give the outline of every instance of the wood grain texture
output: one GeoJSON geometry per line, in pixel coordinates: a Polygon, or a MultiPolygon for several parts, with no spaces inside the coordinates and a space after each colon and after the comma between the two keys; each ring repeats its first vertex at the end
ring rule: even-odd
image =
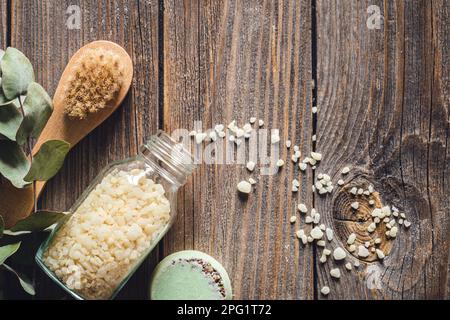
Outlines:
{"type": "MultiPolygon", "coordinates": [[[[156,262],[172,252],[185,249],[201,250],[217,258],[229,271],[236,299],[323,299],[318,291],[326,284],[332,289],[328,299],[450,299],[449,141],[450,63],[450,0],[358,0],[340,1],[318,0],[285,1],[251,0],[141,0],[13,1],[9,12],[5,0],[0,0],[0,48],[11,38],[12,46],[24,51],[36,68],[38,81],[53,95],[61,75],[72,54],[85,43],[101,39],[116,41],[130,53],[136,70],[131,91],[121,108],[105,123],[80,143],[70,154],[62,171],[48,185],[40,203],[40,208],[64,210],[69,208],[100,170],[109,162],[135,154],[139,145],[161,126],[169,132],[182,128],[193,130],[195,120],[201,120],[205,129],[236,119],[241,126],[252,116],[264,119],[266,129],[280,129],[282,141],[289,138],[302,149],[302,158],[311,152],[311,139],[317,125],[316,150],[324,155],[315,173],[300,174],[290,161],[291,151],[281,149],[287,165],[275,176],[260,176],[259,168],[251,175],[242,164],[202,164],[180,193],[177,221],[161,245],[133,277],[120,295],[121,299],[146,299],[150,274],[156,262]],[[368,239],[364,221],[357,221],[349,210],[350,198],[344,190],[351,186],[372,183],[380,194],[380,201],[401,208],[413,223],[409,231],[402,229],[397,239],[384,248],[391,253],[383,263],[364,261],[359,269],[348,273],[341,264],[342,279],[332,281],[328,271],[335,263],[319,264],[321,248],[303,247],[295,237],[295,231],[305,226],[303,214],[293,226],[288,221],[300,201],[320,211],[323,222],[335,230],[336,240],[330,248],[344,245],[351,230],[368,239]],[[346,185],[325,198],[311,193],[313,178],[320,172],[331,174],[334,182],[344,177],[346,185]],[[82,16],[81,30],[69,30],[66,25],[68,5],[79,5],[82,16]],[[236,183],[251,176],[258,178],[255,190],[246,200],[237,195],[236,183]],[[383,16],[381,29],[368,29],[368,5],[378,5],[383,16]],[[313,99],[311,80],[316,72],[318,114],[316,121],[310,116],[313,99]],[[290,188],[292,178],[300,178],[299,194],[292,195],[290,188]],[[349,175],[341,176],[340,171],[345,165],[353,168],[349,175]]],[[[66,299],[70,298],[37,268],[20,263],[20,254],[9,260],[15,267],[34,279],[39,299],[66,299]]],[[[13,277],[3,274],[0,280],[6,298],[27,298],[13,277]]],[[[347,261],[357,261],[350,253],[347,261]]]]}
{"type": "MultiPolygon", "coordinates": [[[[348,192],[342,190],[348,186],[374,184],[384,204],[391,204],[405,212],[413,224],[408,232],[402,229],[384,263],[363,263],[357,271],[348,272],[342,267],[343,277],[338,281],[330,281],[329,271],[332,264],[318,265],[318,287],[329,284],[333,294],[328,298],[354,299],[444,299],[449,297],[449,263],[450,241],[448,170],[449,161],[448,144],[449,115],[448,111],[449,95],[448,68],[449,52],[448,37],[449,1],[348,1],[344,2],[317,0],[318,90],[318,134],[317,149],[325,156],[319,169],[338,179],[343,166],[352,166],[352,171],[346,178],[347,185],[328,198],[316,197],[316,208],[326,216],[326,223],[333,226],[339,237],[339,245],[343,246],[350,231],[359,230],[361,238],[370,239],[364,227],[365,223],[343,219],[343,212],[349,210],[348,192]],[[384,18],[380,30],[366,27],[368,5],[378,5],[384,18]]],[[[349,261],[355,261],[356,257],[350,256],[349,261]]]]}
{"type": "Polygon", "coordinates": [[[0,48],[4,50],[5,50],[7,46],[8,36],[8,17],[7,19],[8,13],[7,0],[0,0],[0,48]]]}
{"type": "MultiPolygon", "coordinates": [[[[182,5],[177,1],[164,1],[164,127],[169,132],[179,128],[193,129],[195,120],[202,120],[204,131],[219,123],[227,124],[235,118],[241,127],[252,115],[264,119],[266,128],[279,130],[283,141],[288,138],[300,146],[304,153],[310,151],[312,126],[311,113],[311,64],[310,1],[184,1],[182,5]]],[[[292,179],[298,175],[298,169],[288,160],[286,166],[275,176],[261,176],[257,173],[249,174],[243,165],[202,164],[185,188],[179,203],[180,208],[178,220],[164,242],[164,254],[183,249],[197,249],[212,255],[224,264],[232,280],[236,299],[313,299],[312,249],[301,247],[294,234],[296,228],[289,224],[290,215],[295,214],[298,199],[310,206],[312,202],[310,190],[311,175],[301,175],[301,192],[293,197],[290,188],[292,179]],[[258,181],[255,191],[245,201],[237,196],[236,183],[253,175],[258,181]]],[[[281,150],[282,157],[290,159],[290,152],[283,146],[281,150]]]]}
{"type": "MultiPolygon", "coordinates": [[[[76,1],[81,10],[82,20],[81,29],[68,30],[65,22],[70,15],[65,12],[74,1],[14,1],[12,16],[12,45],[23,51],[31,60],[37,71],[37,80],[53,95],[61,75],[71,56],[82,46],[90,41],[102,39],[113,41],[124,47],[132,57],[134,65],[139,71],[135,75],[130,93],[120,108],[104,123],[72,150],[66,161],[64,168],[53,180],[49,182],[43,195],[40,207],[58,210],[67,210],[103,167],[112,161],[122,159],[136,154],[138,147],[148,137],[158,129],[158,100],[159,96],[158,75],[158,1],[76,1]]],[[[147,283],[150,275],[150,265],[154,264],[157,254],[154,254],[141,268],[122,292],[119,298],[147,298],[147,288],[141,283],[147,283]]],[[[39,271],[36,272],[38,298],[56,298],[68,297],[54,283],[39,271]]]]}

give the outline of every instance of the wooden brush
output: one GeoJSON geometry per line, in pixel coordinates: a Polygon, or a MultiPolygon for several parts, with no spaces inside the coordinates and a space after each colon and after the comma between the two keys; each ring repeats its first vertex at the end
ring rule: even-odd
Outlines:
{"type": "MultiPolygon", "coordinates": [[[[37,153],[43,143],[50,140],[63,140],[69,142],[73,148],[77,143],[109,117],[121,104],[131,86],[133,74],[133,63],[127,52],[117,44],[107,41],[95,41],[83,47],[72,57],[61,78],[53,99],[54,111],[33,150],[33,154],[37,153]]],[[[7,228],[13,226],[17,221],[26,217],[32,212],[34,205],[33,188],[16,189],[9,182],[0,184],[0,213],[3,217],[7,228]]],[[[46,182],[36,182],[36,198],[40,195],[46,182]]]]}

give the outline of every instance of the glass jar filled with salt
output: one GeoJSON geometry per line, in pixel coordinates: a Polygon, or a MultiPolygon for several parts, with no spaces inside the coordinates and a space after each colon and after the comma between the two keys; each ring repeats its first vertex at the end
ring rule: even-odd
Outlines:
{"type": "Polygon", "coordinates": [[[176,215],[176,204],[177,192],[195,169],[193,157],[183,146],[172,139],[165,133],[160,131],[141,147],[138,156],[113,163],[104,169],[73,206],[68,217],[58,224],[37,252],[36,261],[45,272],[65,290],[77,299],[113,299],[135,271],[170,228],[176,215]]]}

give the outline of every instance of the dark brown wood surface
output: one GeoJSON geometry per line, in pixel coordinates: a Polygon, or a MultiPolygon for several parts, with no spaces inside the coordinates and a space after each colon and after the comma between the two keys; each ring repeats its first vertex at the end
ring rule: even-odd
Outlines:
{"type": "MultiPolygon", "coordinates": [[[[376,263],[364,264],[356,274],[345,272],[342,280],[332,283],[338,297],[369,299],[375,298],[394,299],[440,298],[448,297],[448,283],[450,240],[448,188],[449,179],[448,134],[448,93],[449,46],[448,37],[449,1],[348,1],[344,2],[320,0],[317,4],[318,55],[318,134],[317,149],[326,156],[319,169],[338,177],[343,166],[349,166],[353,169],[346,179],[347,183],[331,197],[317,198],[316,207],[327,216],[327,224],[334,225],[342,246],[351,232],[359,232],[359,239],[370,240],[371,236],[361,225],[361,221],[343,221],[344,211],[351,211],[348,193],[349,186],[373,183],[384,204],[392,204],[406,213],[413,224],[409,231],[402,230],[389,255],[382,264],[376,263]],[[383,19],[380,30],[366,28],[366,10],[369,5],[377,5],[382,9],[383,19]]],[[[319,287],[330,282],[328,266],[318,266],[319,287]]]]}
{"type": "MultiPolygon", "coordinates": [[[[156,262],[168,254],[182,249],[197,249],[215,256],[229,271],[236,299],[318,299],[322,285],[330,285],[330,299],[385,299],[450,298],[450,263],[449,153],[448,148],[450,85],[450,2],[446,0],[382,1],[330,1],[326,0],[276,1],[205,0],[77,1],[82,13],[81,29],[67,29],[67,9],[72,1],[20,1],[0,0],[0,47],[13,46],[23,51],[35,66],[38,81],[52,94],[71,55],[81,46],[93,40],[103,39],[117,42],[129,52],[135,64],[135,76],[130,94],[120,109],[105,123],[74,148],[61,171],[48,185],[40,203],[41,208],[67,210],[106,163],[136,154],[138,146],[159,128],[171,132],[178,128],[194,129],[194,121],[202,121],[204,130],[235,119],[242,125],[252,116],[264,119],[266,129],[279,128],[283,142],[289,138],[302,149],[302,158],[314,148],[324,156],[315,173],[300,174],[290,160],[291,152],[281,147],[287,165],[275,176],[259,176],[258,170],[251,174],[241,165],[201,165],[180,194],[177,220],[169,234],[125,287],[119,299],[146,299],[150,275],[156,262]],[[329,276],[330,264],[319,264],[321,250],[301,246],[294,231],[305,224],[302,215],[294,227],[288,223],[299,202],[316,207],[325,223],[335,230],[337,244],[343,245],[351,229],[366,237],[358,222],[345,218],[349,201],[343,189],[353,184],[374,183],[383,202],[393,204],[406,212],[413,223],[409,231],[402,230],[384,264],[362,262],[360,269],[347,272],[342,268],[343,278],[333,282],[329,276]],[[337,182],[341,168],[348,165],[353,169],[346,178],[347,184],[326,198],[311,193],[314,176],[321,172],[330,174],[337,182]],[[255,192],[245,201],[236,194],[236,183],[250,175],[258,180],[255,192]],[[380,29],[367,28],[368,5],[378,5],[383,17],[380,29]],[[290,190],[291,181],[297,176],[301,184],[299,193],[293,195],[290,190]],[[310,116],[313,103],[319,108],[317,118],[310,116]],[[312,143],[312,134],[317,134],[317,143],[312,143]]],[[[15,265],[35,281],[38,299],[69,299],[67,295],[34,266],[15,265]]],[[[27,298],[13,278],[1,276],[4,298],[27,298]]]]}
{"type": "MultiPolygon", "coordinates": [[[[311,132],[311,65],[310,6],[308,2],[281,1],[277,3],[260,1],[217,1],[205,2],[185,1],[182,7],[178,1],[166,1],[164,15],[164,128],[169,132],[178,128],[194,129],[194,120],[202,120],[204,131],[220,123],[228,124],[234,119],[242,126],[253,116],[264,119],[266,128],[279,128],[283,140],[288,138],[302,147],[304,154],[310,150],[311,132]]],[[[284,299],[311,299],[313,295],[312,249],[303,250],[293,235],[294,227],[289,224],[289,217],[296,212],[297,196],[293,197],[291,191],[287,189],[299,168],[287,160],[287,166],[274,176],[258,176],[258,171],[249,175],[244,165],[202,165],[186,188],[180,203],[182,211],[176,224],[164,243],[164,254],[183,249],[196,249],[207,252],[221,260],[230,273],[236,298],[255,299],[279,298],[284,299]],[[258,186],[246,202],[239,198],[236,189],[237,183],[251,175],[258,180],[258,186]]],[[[308,187],[312,184],[311,176],[304,175],[298,198],[310,206],[313,202],[308,187]]],[[[281,153],[283,158],[291,158],[284,146],[281,153]]]]}
{"type": "Polygon", "coordinates": [[[0,44],[3,50],[5,48],[7,44],[8,34],[8,10],[7,1],[5,0],[1,0],[0,3],[0,44]]]}

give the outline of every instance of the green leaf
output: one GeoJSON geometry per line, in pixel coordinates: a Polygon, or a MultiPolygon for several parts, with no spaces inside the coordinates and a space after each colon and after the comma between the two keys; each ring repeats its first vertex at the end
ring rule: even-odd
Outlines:
{"type": "Polygon", "coordinates": [[[10,104],[0,105],[0,134],[4,136],[10,140],[15,141],[17,133],[21,125],[23,118],[22,114],[18,108],[15,102],[8,103],[10,104]]]}
{"type": "Polygon", "coordinates": [[[46,229],[54,224],[68,216],[61,212],[43,211],[39,211],[35,213],[24,219],[19,221],[15,226],[10,229],[10,231],[15,232],[21,232],[26,231],[35,232],[42,231],[46,229]]]}
{"type": "Polygon", "coordinates": [[[0,239],[3,235],[4,229],[5,226],[4,221],[2,216],[0,214],[0,239]]]}
{"type": "Polygon", "coordinates": [[[7,98],[4,96],[3,91],[1,87],[1,76],[0,78],[0,105],[1,105],[5,104],[9,102],[7,98]]]}
{"type": "Polygon", "coordinates": [[[1,76],[0,78],[0,105],[1,105],[5,104],[9,102],[7,98],[4,96],[3,91],[1,87],[1,76]]]}
{"type": "Polygon", "coordinates": [[[39,84],[32,82],[28,88],[28,94],[25,99],[23,106],[25,117],[17,134],[17,140],[20,145],[24,144],[29,136],[38,139],[53,111],[53,105],[51,99],[47,93],[39,84]]]}
{"type": "MultiPolygon", "coordinates": [[[[1,65],[1,61],[5,53],[4,51],[0,49],[0,65],[1,65]]],[[[2,73],[1,66],[0,68],[0,81],[1,79],[2,73]]],[[[1,88],[0,89],[0,93],[2,93],[1,88]]],[[[1,86],[1,80],[0,82],[0,88],[1,86]]]]}
{"type": "Polygon", "coordinates": [[[17,243],[8,245],[1,247],[0,248],[0,265],[1,265],[20,248],[21,242],[19,242],[17,243]]]}
{"type": "MultiPolygon", "coordinates": [[[[10,101],[8,100],[3,101],[5,102],[0,101],[0,107],[6,106],[12,103],[14,103],[18,109],[20,105],[19,103],[19,99],[18,98],[10,101]]],[[[1,93],[1,87],[0,89],[0,95],[1,93]]],[[[1,97],[0,99],[1,101],[1,97]]]]}
{"type": "Polygon", "coordinates": [[[41,146],[39,151],[34,157],[33,162],[29,171],[24,180],[29,182],[36,181],[46,181],[52,178],[61,168],[64,162],[64,160],[70,148],[70,144],[64,141],[56,140],[51,140],[46,142],[41,146]]]}
{"type": "MultiPolygon", "coordinates": [[[[2,75],[2,71],[0,67],[0,104],[2,104],[8,101],[4,95],[1,86],[2,78],[1,80],[2,75]]],[[[0,64],[1,66],[1,61],[5,53],[4,51],[0,49],[0,64]]]]}
{"type": "Polygon", "coordinates": [[[12,100],[25,93],[26,95],[29,84],[34,81],[34,73],[33,68],[28,58],[23,53],[16,49],[9,47],[6,51],[0,63],[2,74],[2,87],[4,95],[8,100],[12,100]]]}
{"type": "MultiPolygon", "coordinates": [[[[0,90],[0,105],[2,105],[8,102],[9,102],[3,94],[1,87],[0,90]]],[[[1,77],[0,79],[1,80],[1,77]]],[[[1,81],[0,82],[1,84],[1,81]]]]}
{"type": "Polygon", "coordinates": [[[15,275],[18,279],[20,283],[20,284],[24,290],[26,292],[31,295],[35,295],[35,290],[33,286],[28,278],[22,274],[20,274],[6,264],[3,264],[3,267],[7,270],[15,275]]]}
{"type": "Polygon", "coordinates": [[[20,146],[16,142],[5,140],[0,140],[0,174],[7,179],[17,188],[23,188],[29,184],[29,182],[25,182],[23,178],[26,176],[30,169],[30,164],[26,156],[20,146]]]}

